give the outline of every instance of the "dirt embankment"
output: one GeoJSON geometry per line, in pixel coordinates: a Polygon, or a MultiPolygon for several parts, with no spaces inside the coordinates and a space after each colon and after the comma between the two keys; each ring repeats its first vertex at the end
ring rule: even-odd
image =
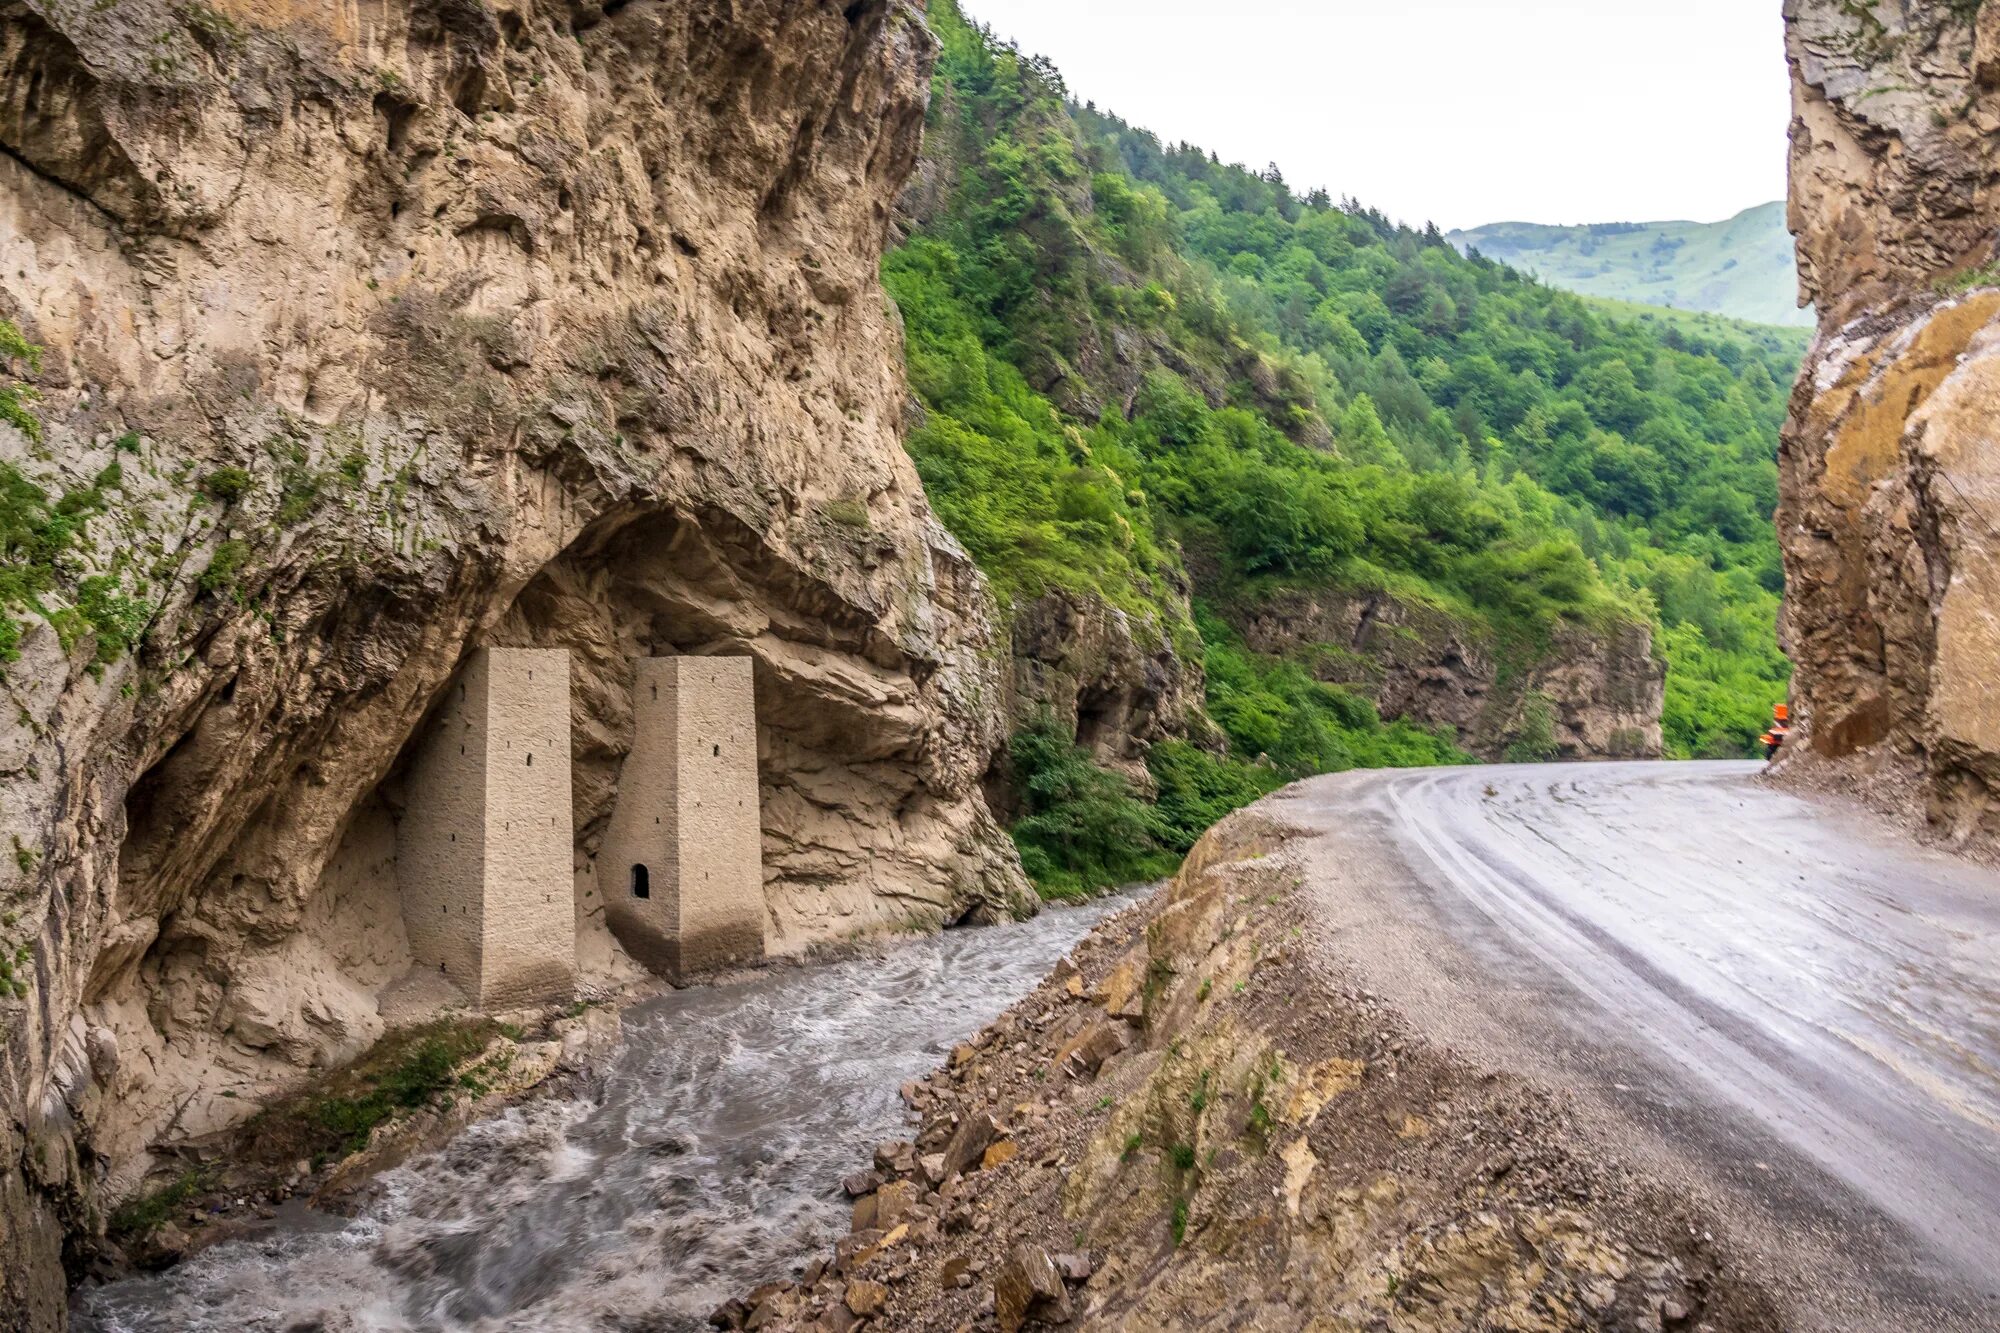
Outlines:
{"type": "Polygon", "coordinates": [[[718,1325],[776,1330],[1102,1328],[1139,1329],[1777,1328],[1781,1322],[1763,1293],[1729,1268],[1702,1216],[1591,1152],[1564,1109],[1513,1076],[1479,1072],[1409,1030],[1395,1012],[1304,948],[1307,918],[1295,871],[1269,855],[1290,835],[1264,818],[1244,813],[1210,832],[1166,891],[1102,926],[1031,995],[951,1056],[946,1067],[903,1090],[918,1126],[911,1142],[886,1144],[844,1184],[856,1198],[854,1232],[792,1281],[769,1284],[716,1312],[718,1325]]]}

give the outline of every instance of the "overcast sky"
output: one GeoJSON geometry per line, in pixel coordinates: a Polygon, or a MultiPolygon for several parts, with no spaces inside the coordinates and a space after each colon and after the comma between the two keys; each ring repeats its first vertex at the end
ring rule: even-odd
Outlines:
{"type": "Polygon", "coordinates": [[[1504,220],[1547,222],[1715,220],[1784,195],[1789,83],[1783,56],[1779,0],[960,0],[969,15],[1059,65],[1073,95],[1154,131],[1169,142],[1187,139],[1257,169],[1274,160],[1297,190],[1323,185],[1413,224],[1432,219],[1448,229],[1504,220]]]}

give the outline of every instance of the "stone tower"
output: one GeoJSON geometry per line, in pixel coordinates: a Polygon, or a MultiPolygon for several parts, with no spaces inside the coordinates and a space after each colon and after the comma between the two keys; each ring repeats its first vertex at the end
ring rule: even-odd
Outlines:
{"type": "Polygon", "coordinates": [[[473,653],[451,686],[417,751],[406,782],[406,809],[397,831],[397,864],[406,928],[416,964],[441,970],[482,1010],[566,998],[574,989],[576,970],[574,903],[571,872],[572,836],[568,652],[561,650],[492,648],[473,653]]]}
{"type": "Polygon", "coordinates": [[[744,657],[675,657],[638,659],[633,684],[634,741],[620,777],[618,798],[597,863],[609,926],[628,952],[673,981],[764,957],[765,930],[752,662],[744,657]]]}

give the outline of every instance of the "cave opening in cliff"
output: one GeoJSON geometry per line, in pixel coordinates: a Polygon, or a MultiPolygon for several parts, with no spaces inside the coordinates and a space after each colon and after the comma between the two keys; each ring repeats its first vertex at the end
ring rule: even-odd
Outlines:
{"type": "Polygon", "coordinates": [[[646,864],[636,863],[631,867],[631,896],[637,899],[650,899],[650,873],[646,864]]]}
{"type": "Polygon", "coordinates": [[[179,850],[185,853],[185,844],[175,831],[186,829],[193,815],[188,800],[199,787],[190,779],[201,765],[202,724],[199,720],[129,786],[124,805],[125,832],[118,860],[120,907],[156,901],[167,896],[161,891],[167,862],[179,850]]]}
{"type": "Polygon", "coordinates": [[[1080,691],[1077,701],[1075,736],[1079,746],[1095,754],[1108,739],[1114,739],[1121,733],[1127,709],[1122,691],[1104,688],[1091,688],[1080,691]]]}

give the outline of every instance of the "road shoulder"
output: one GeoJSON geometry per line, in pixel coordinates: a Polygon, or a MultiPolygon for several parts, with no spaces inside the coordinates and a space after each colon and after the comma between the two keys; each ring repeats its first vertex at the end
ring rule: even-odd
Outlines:
{"type": "Polygon", "coordinates": [[[1396,774],[1354,772],[1298,784],[1266,801],[1264,811],[1293,830],[1279,858],[1300,883],[1310,948],[1327,974],[1348,977],[1434,1045],[1479,1075],[1515,1080],[1562,1111],[1558,1133],[1565,1153],[1592,1163],[1602,1181],[1629,1183],[1632,1205],[1667,1198],[1716,1242],[1734,1272],[1767,1295],[1787,1328],[1982,1329],[1993,1326],[1976,1301],[1901,1228],[1751,1119],[1716,1100],[1698,1078],[1631,1036],[1627,1018],[1608,1012],[1555,967],[1548,966],[1446,880],[1400,833],[1384,788],[1405,778],[1396,774]]]}

